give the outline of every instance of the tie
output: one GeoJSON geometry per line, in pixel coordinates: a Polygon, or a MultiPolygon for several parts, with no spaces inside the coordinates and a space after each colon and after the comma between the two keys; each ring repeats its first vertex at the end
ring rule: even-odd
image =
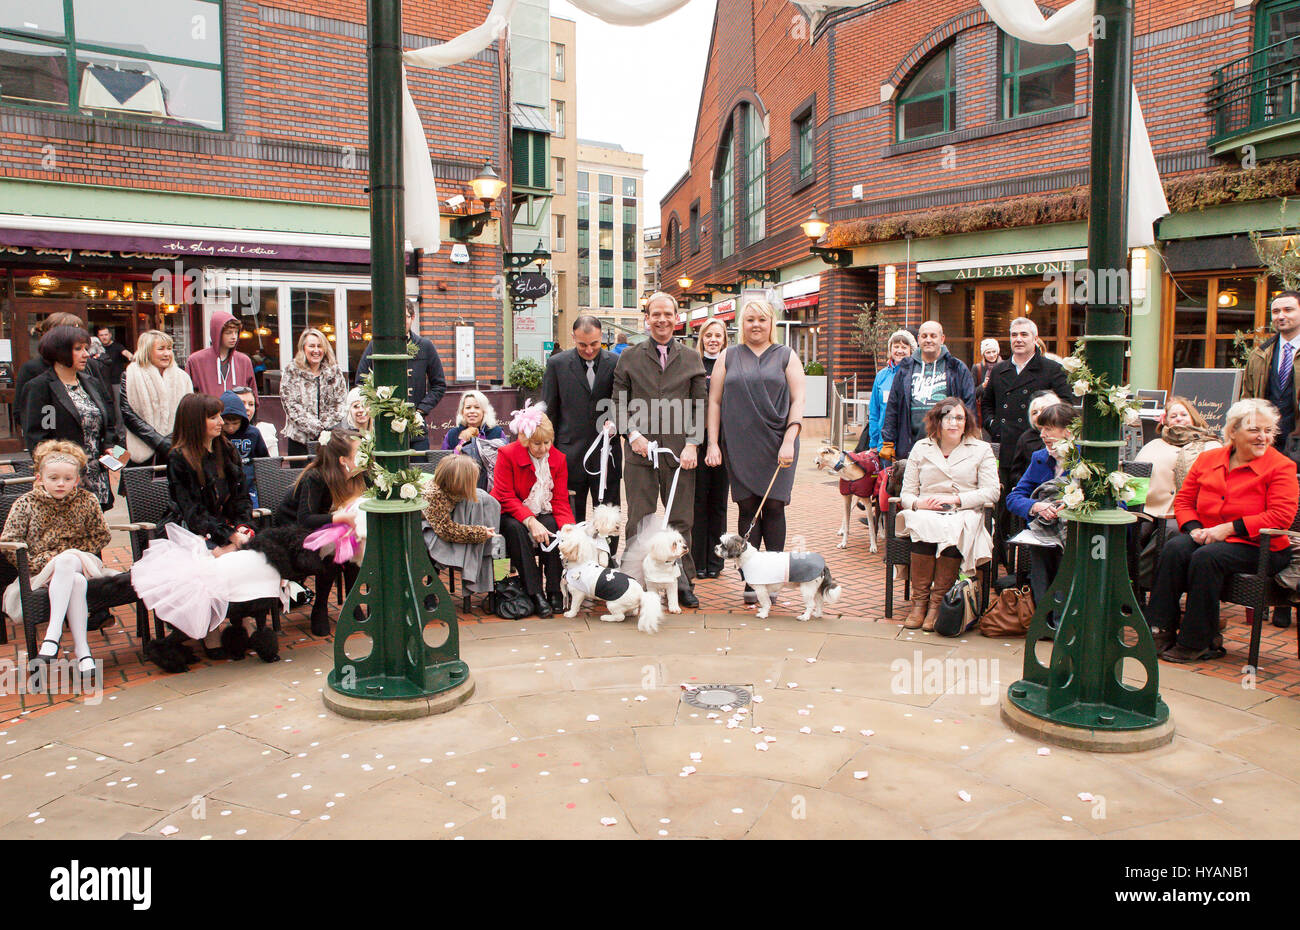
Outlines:
{"type": "Polygon", "coordinates": [[[587,368],[587,381],[589,389],[594,391],[595,380],[594,361],[588,359],[585,363],[587,368]]]}
{"type": "Polygon", "coordinates": [[[661,370],[666,369],[668,350],[667,345],[657,345],[660,358],[661,370]]]}
{"type": "Polygon", "coordinates": [[[1283,349],[1281,360],[1279,367],[1279,383],[1284,389],[1288,383],[1292,373],[1293,361],[1293,348],[1292,344],[1288,342],[1283,349]]]}

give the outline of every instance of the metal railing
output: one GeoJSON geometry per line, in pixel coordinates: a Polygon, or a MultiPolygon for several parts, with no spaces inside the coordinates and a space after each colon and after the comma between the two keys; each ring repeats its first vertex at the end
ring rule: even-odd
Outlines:
{"type": "Polygon", "coordinates": [[[1212,72],[1213,84],[1208,93],[1207,109],[1214,123],[1213,135],[1209,144],[1215,145],[1237,135],[1300,118],[1300,37],[1295,37],[1256,50],[1212,72]]]}
{"type": "Polygon", "coordinates": [[[857,373],[838,381],[832,381],[832,390],[829,413],[829,442],[835,446],[843,447],[848,424],[848,399],[857,397],[857,373]]]}

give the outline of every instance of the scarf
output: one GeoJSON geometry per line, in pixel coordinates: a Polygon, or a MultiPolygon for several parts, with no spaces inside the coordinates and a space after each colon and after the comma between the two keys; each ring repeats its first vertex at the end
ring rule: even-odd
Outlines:
{"type": "Polygon", "coordinates": [[[1176,426],[1170,425],[1164,427],[1161,437],[1168,445],[1182,447],[1191,442],[1198,441],[1202,443],[1209,441],[1219,441],[1219,435],[1211,429],[1192,426],[1176,426]]]}
{"type": "Polygon", "coordinates": [[[537,477],[534,485],[524,502],[524,506],[537,515],[548,513],[552,511],[551,501],[554,489],[554,484],[549,465],[549,456],[541,459],[534,458],[530,455],[537,477]]]}
{"type": "MultiPolygon", "coordinates": [[[[151,365],[147,367],[133,363],[125,369],[126,395],[132,409],[159,434],[168,437],[173,433],[175,414],[181,399],[193,391],[193,385],[184,371],[174,364],[163,372],[151,365]]],[[[127,446],[132,462],[140,462],[153,458],[154,450],[146,442],[128,431],[127,446]]]]}

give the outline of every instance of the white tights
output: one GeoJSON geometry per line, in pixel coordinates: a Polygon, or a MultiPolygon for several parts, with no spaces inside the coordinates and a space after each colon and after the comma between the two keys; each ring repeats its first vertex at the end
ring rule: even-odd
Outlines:
{"type": "Polygon", "coordinates": [[[72,635],[75,655],[79,661],[90,657],[87,633],[88,614],[87,597],[88,582],[83,572],[81,558],[72,551],[65,551],[54,559],[54,571],[47,587],[50,605],[50,615],[45,642],[41,646],[39,654],[44,657],[52,657],[57,654],[65,619],[72,635]]]}

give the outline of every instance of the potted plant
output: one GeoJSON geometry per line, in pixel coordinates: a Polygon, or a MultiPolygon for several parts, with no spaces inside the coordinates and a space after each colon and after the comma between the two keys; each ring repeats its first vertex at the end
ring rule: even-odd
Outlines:
{"type": "Polygon", "coordinates": [[[540,392],[544,371],[542,364],[531,358],[523,357],[516,360],[507,371],[507,384],[516,389],[516,403],[518,408],[522,408],[528,400],[536,401],[540,396],[540,392]]]}
{"type": "Polygon", "coordinates": [[[822,417],[827,415],[828,403],[828,380],[824,364],[817,360],[812,360],[805,365],[805,416],[822,417]]]}

